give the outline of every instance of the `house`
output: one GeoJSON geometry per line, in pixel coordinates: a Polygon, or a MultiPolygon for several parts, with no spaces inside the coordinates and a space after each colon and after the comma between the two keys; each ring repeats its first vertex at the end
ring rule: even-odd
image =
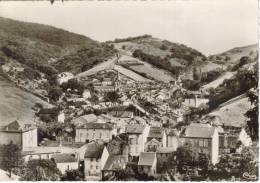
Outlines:
{"type": "Polygon", "coordinates": [[[70,153],[66,153],[62,154],[56,154],[52,155],[52,158],[50,159],[53,159],[57,165],[57,168],[62,172],[60,173],[65,174],[66,170],[77,170],[79,165],[78,160],[78,159],[77,155],[70,153]]]}
{"type": "Polygon", "coordinates": [[[25,147],[23,150],[22,155],[25,162],[30,161],[28,160],[39,159],[51,159],[54,154],[74,153],[75,151],[75,149],[71,147],[59,146],[55,147],[45,146],[38,146],[36,147],[25,147]]]}
{"type": "Polygon", "coordinates": [[[74,75],[72,73],[68,72],[63,72],[59,74],[58,73],[57,80],[58,84],[60,85],[64,83],[69,81],[69,80],[74,78],[74,75]]]}
{"type": "Polygon", "coordinates": [[[145,147],[145,152],[156,152],[159,147],[162,147],[162,143],[156,139],[154,139],[154,138],[146,142],[145,147]]]}
{"type": "Polygon", "coordinates": [[[210,126],[212,125],[206,124],[192,123],[184,129],[183,133],[181,135],[181,140],[183,140],[183,143],[187,143],[191,144],[195,153],[202,153],[206,155],[210,160],[212,164],[216,164],[218,162],[219,150],[219,136],[218,129],[215,127],[210,126]]]}
{"type": "Polygon", "coordinates": [[[156,127],[152,126],[151,128],[150,126],[149,133],[147,139],[147,141],[149,141],[153,139],[155,139],[161,143],[161,146],[166,147],[166,134],[164,130],[160,127],[156,127]]]}
{"type": "Polygon", "coordinates": [[[112,85],[112,82],[110,78],[104,78],[102,82],[102,85],[105,86],[112,85]]]}
{"type": "Polygon", "coordinates": [[[76,133],[75,142],[87,142],[100,139],[101,140],[108,141],[113,138],[111,137],[116,134],[116,130],[112,124],[108,123],[100,123],[90,122],[83,125],[76,127],[76,133]]]}
{"type": "Polygon", "coordinates": [[[85,89],[82,94],[82,97],[86,99],[87,99],[91,98],[91,94],[89,90],[87,89],[85,89]]]}
{"type": "Polygon", "coordinates": [[[92,123],[97,121],[97,116],[94,114],[86,114],[88,115],[84,115],[79,117],[72,120],[71,123],[75,125],[76,127],[79,126],[83,125],[87,123],[92,123]]]}
{"type": "Polygon", "coordinates": [[[88,143],[88,147],[85,152],[84,158],[84,162],[85,168],[84,172],[86,179],[91,176],[95,176],[99,179],[101,179],[101,171],[104,167],[109,155],[107,148],[106,148],[104,143],[95,142],[93,142],[89,144],[88,143]]]}
{"type": "Polygon", "coordinates": [[[194,97],[196,98],[188,98],[184,100],[183,105],[186,107],[199,107],[199,106],[207,104],[209,101],[209,99],[205,98],[197,98],[197,96],[194,97]]]}
{"type": "Polygon", "coordinates": [[[134,116],[133,112],[129,111],[121,110],[116,110],[108,112],[108,115],[111,116],[118,118],[133,118],[134,116]]]}
{"type": "Polygon", "coordinates": [[[94,86],[94,90],[100,93],[106,93],[115,91],[115,87],[113,86],[108,86],[110,85],[106,86],[107,85],[103,86],[94,86]]]}
{"type": "Polygon", "coordinates": [[[128,135],[129,153],[132,156],[139,156],[139,154],[145,150],[145,143],[146,143],[150,127],[146,125],[136,124],[130,124],[126,126],[126,134],[128,135]]]}
{"type": "Polygon", "coordinates": [[[38,141],[37,128],[31,124],[25,124],[17,120],[10,123],[5,126],[2,126],[0,129],[0,144],[8,144],[12,142],[12,143],[16,144],[23,149],[27,147],[37,147],[38,143],[38,141]]]}
{"type": "Polygon", "coordinates": [[[141,152],[139,157],[138,166],[138,171],[140,174],[155,175],[157,171],[157,160],[156,153],[154,152],[141,152]]]}
{"type": "Polygon", "coordinates": [[[176,129],[172,129],[168,130],[167,134],[166,147],[171,148],[175,151],[176,151],[179,145],[179,139],[178,135],[179,135],[176,129]]]}
{"type": "Polygon", "coordinates": [[[38,113],[35,115],[38,116],[42,121],[47,122],[55,122],[64,123],[65,119],[65,115],[62,109],[58,108],[54,107],[56,108],[44,108],[40,109],[38,113]]]}
{"type": "Polygon", "coordinates": [[[236,131],[232,130],[233,131],[228,131],[228,130],[224,128],[224,130],[219,133],[219,152],[220,154],[224,154],[237,153],[240,144],[241,145],[246,146],[250,146],[252,143],[252,141],[250,137],[246,132],[244,128],[241,128],[236,131]]]}

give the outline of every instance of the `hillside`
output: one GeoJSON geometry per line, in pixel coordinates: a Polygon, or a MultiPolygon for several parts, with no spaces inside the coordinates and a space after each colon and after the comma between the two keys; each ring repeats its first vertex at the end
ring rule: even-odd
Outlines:
{"type": "Polygon", "coordinates": [[[32,108],[36,103],[40,103],[45,107],[50,107],[52,106],[35,96],[18,88],[3,77],[0,74],[0,110],[0,126],[4,125],[14,120],[18,120],[22,122],[32,122],[34,119],[34,112],[32,108]]]}
{"type": "Polygon", "coordinates": [[[226,66],[233,65],[238,63],[241,57],[246,56],[250,57],[251,59],[255,59],[258,55],[258,45],[256,44],[252,44],[254,45],[250,45],[241,47],[237,47],[224,52],[219,54],[209,56],[209,60],[213,61],[212,62],[224,64],[226,66]]]}
{"type": "Polygon", "coordinates": [[[140,64],[135,65],[131,64],[124,64],[136,72],[159,81],[164,81],[168,82],[173,80],[181,73],[185,74],[188,72],[190,72],[191,66],[199,66],[207,64],[206,58],[203,54],[196,50],[185,45],[168,41],[153,37],[149,35],[144,35],[142,36],[132,37],[121,39],[117,39],[111,42],[118,51],[124,56],[132,57],[131,60],[138,59],[140,64]]]}
{"type": "Polygon", "coordinates": [[[97,62],[103,59],[103,55],[107,56],[113,48],[105,47],[101,44],[87,37],[50,26],[33,23],[22,22],[0,17],[0,60],[1,64],[10,62],[10,60],[23,65],[23,67],[28,67],[40,72],[48,75],[57,73],[57,70],[62,71],[69,71],[78,72],[82,70],[81,65],[86,65],[94,59],[97,62]],[[60,65],[64,65],[65,63],[67,67],[60,67],[60,65]],[[81,54],[80,58],[75,56],[81,54]],[[84,55],[84,60],[81,59],[84,55]],[[55,62],[59,63],[54,64],[55,62]]]}

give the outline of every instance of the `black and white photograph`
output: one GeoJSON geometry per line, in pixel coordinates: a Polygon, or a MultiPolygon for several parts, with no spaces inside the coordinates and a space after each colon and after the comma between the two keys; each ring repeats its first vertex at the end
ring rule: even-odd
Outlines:
{"type": "Polygon", "coordinates": [[[0,181],[163,181],[205,181],[210,182],[259,181],[259,170],[258,80],[259,0],[254,0],[122,0],[50,0],[20,1],[0,0],[0,181]]]}

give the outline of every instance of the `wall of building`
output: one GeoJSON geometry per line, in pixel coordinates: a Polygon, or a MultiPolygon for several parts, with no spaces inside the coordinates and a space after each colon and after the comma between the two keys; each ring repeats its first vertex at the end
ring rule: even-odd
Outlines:
{"type": "Polygon", "coordinates": [[[98,175],[102,174],[101,173],[101,159],[91,158],[85,158],[84,162],[85,166],[85,176],[98,175]]]}
{"type": "Polygon", "coordinates": [[[74,170],[78,169],[78,162],[67,162],[63,163],[57,163],[57,168],[63,173],[61,174],[65,174],[66,170],[74,170]]]}
{"type": "Polygon", "coordinates": [[[111,138],[112,140],[113,130],[109,129],[76,129],[76,136],[75,141],[78,142],[85,142],[87,140],[91,141],[94,140],[101,139],[105,141],[109,141],[111,138]]]}
{"type": "Polygon", "coordinates": [[[218,131],[215,127],[214,133],[212,137],[212,145],[211,158],[212,164],[216,164],[218,162],[219,150],[219,136],[218,131]]]}
{"type": "Polygon", "coordinates": [[[103,169],[106,163],[109,156],[109,153],[106,147],[104,147],[101,158],[101,171],[103,169]]]}
{"type": "Polygon", "coordinates": [[[22,134],[22,140],[23,148],[28,147],[37,147],[38,145],[38,140],[37,129],[35,129],[27,131],[22,134]]]}
{"type": "Polygon", "coordinates": [[[176,151],[179,145],[178,138],[175,136],[167,136],[167,147],[169,147],[173,148],[174,151],[176,151]]]}
{"type": "Polygon", "coordinates": [[[4,131],[0,131],[0,144],[8,144],[12,141],[15,144],[20,145],[18,146],[22,147],[22,133],[20,132],[16,132],[4,131]]]}

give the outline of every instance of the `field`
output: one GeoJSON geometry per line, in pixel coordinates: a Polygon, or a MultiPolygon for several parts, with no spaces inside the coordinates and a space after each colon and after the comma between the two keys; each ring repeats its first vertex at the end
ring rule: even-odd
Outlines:
{"type": "Polygon", "coordinates": [[[37,97],[18,88],[1,76],[0,77],[0,110],[0,119],[1,123],[0,124],[1,126],[6,124],[14,120],[18,120],[22,122],[30,122],[34,120],[34,113],[32,109],[36,102],[38,102],[42,104],[46,107],[50,107],[50,105],[37,97]]]}
{"type": "Polygon", "coordinates": [[[221,76],[215,80],[203,86],[202,87],[203,90],[206,90],[210,88],[215,88],[219,86],[221,84],[222,84],[225,79],[229,79],[234,76],[235,72],[227,72],[225,73],[221,76]]]}

